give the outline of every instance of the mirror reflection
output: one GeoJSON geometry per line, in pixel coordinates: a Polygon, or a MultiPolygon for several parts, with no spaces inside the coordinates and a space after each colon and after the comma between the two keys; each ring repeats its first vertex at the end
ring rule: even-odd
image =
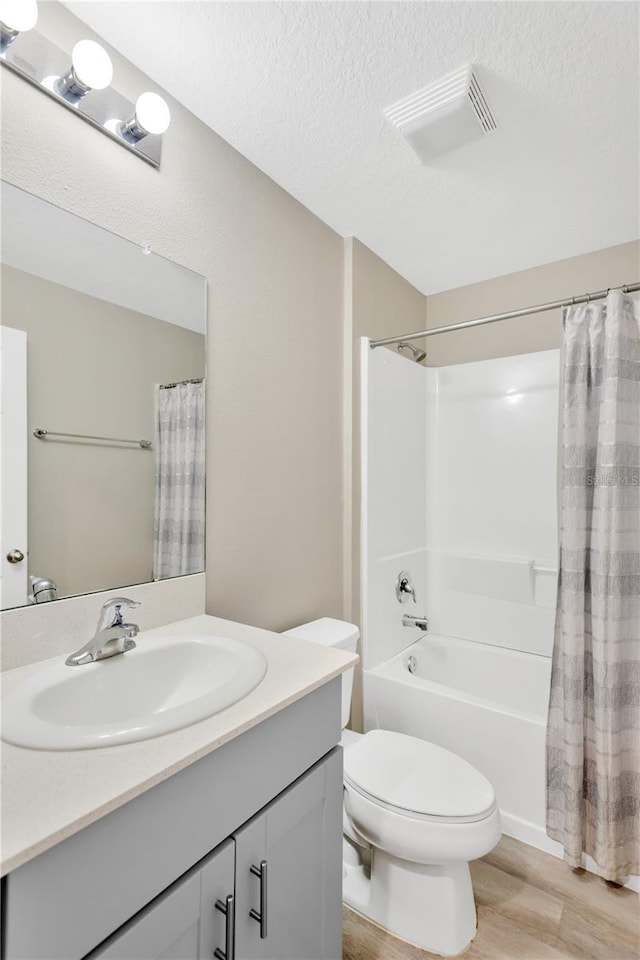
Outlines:
{"type": "Polygon", "coordinates": [[[8,608],[204,570],[206,284],[203,277],[8,184],[2,184],[2,218],[0,363],[1,541],[0,608],[8,608]]]}

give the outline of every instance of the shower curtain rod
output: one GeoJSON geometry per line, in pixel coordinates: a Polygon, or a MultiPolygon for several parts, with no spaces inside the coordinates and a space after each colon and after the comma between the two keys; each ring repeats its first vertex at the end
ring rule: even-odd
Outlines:
{"type": "Polygon", "coordinates": [[[556,309],[593,301],[605,298],[611,289],[619,289],[624,293],[630,293],[640,291],[640,281],[625,286],[607,289],[570,298],[546,303],[518,310],[476,319],[447,326],[442,326],[404,335],[375,340],[371,341],[369,345],[372,350],[378,347],[406,342],[443,333],[447,333],[504,320],[540,313],[556,309]]]}
{"type": "Polygon", "coordinates": [[[164,384],[160,384],[159,387],[161,389],[172,389],[180,385],[194,384],[198,384],[203,382],[205,378],[197,378],[164,384]]]}

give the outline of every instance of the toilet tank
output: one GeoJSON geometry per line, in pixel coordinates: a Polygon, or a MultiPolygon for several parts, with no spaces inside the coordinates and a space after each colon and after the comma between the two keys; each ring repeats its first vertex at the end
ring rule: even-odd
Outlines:
{"type": "MultiPolygon", "coordinates": [[[[359,636],[358,627],[353,624],[331,618],[322,618],[298,626],[284,632],[285,634],[297,637],[315,643],[333,647],[355,653],[359,636]]],[[[342,674],[342,726],[343,730],[349,721],[354,672],[354,668],[350,668],[347,672],[342,674]]]]}

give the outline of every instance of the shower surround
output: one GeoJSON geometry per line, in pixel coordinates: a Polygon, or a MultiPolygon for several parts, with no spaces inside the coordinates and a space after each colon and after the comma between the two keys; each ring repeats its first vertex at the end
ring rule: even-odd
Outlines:
{"type": "Polygon", "coordinates": [[[556,501],[559,356],[556,350],[439,368],[426,368],[386,349],[369,350],[366,339],[363,346],[363,495],[362,500],[363,630],[367,633],[362,656],[365,669],[376,666],[407,647],[416,638],[401,623],[401,613],[426,614],[434,633],[550,657],[552,652],[557,560],[557,508],[556,501]],[[401,569],[408,569],[416,586],[417,604],[398,605],[392,585],[401,569]]]}
{"type": "Polygon", "coordinates": [[[362,442],[363,446],[362,569],[363,688],[365,729],[385,727],[428,739],[460,754],[493,781],[507,834],[559,855],[560,850],[544,833],[544,744],[555,609],[557,554],[557,512],[556,499],[559,356],[556,350],[439,368],[426,368],[387,349],[370,350],[366,339],[362,345],[362,442]],[[410,572],[418,602],[398,605],[393,585],[400,570],[410,572]],[[429,632],[424,636],[400,623],[405,612],[429,617],[429,632]],[[404,665],[410,653],[415,656],[417,669],[412,675],[404,665]]]}
{"type": "MultiPolygon", "coordinates": [[[[562,858],[562,848],[545,832],[545,741],[555,614],[557,567],[557,468],[559,388],[559,351],[553,350],[439,368],[426,368],[388,349],[372,349],[362,340],[362,646],[364,729],[385,728],[424,738],[456,752],[487,776],[495,788],[505,833],[562,858]],[[397,603],[394,587],[399,571],[407,570],[415,587],[417,602],[397,603]],[[401,626],[404,613],[428,616],[429,633],[401,626]]],[[[638,878],[630,878],[629,885],[638,889],[638,878]]]]}

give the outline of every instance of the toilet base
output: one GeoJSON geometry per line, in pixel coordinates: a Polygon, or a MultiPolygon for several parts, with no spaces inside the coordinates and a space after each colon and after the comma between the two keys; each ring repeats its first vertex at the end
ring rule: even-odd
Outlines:
{"type": "Polygon", "coordinates": [[[464,862],[435,865],[416,864],[398,859],[377,848],[372,852],[373,860],[370,873],[365,864],[346,863],[343,885],[343,897],[346,904],[382,928],[422,949],[445,956],[456,956],[468,946],[476,933],[476,912],[468,864],[464,862]]]}

